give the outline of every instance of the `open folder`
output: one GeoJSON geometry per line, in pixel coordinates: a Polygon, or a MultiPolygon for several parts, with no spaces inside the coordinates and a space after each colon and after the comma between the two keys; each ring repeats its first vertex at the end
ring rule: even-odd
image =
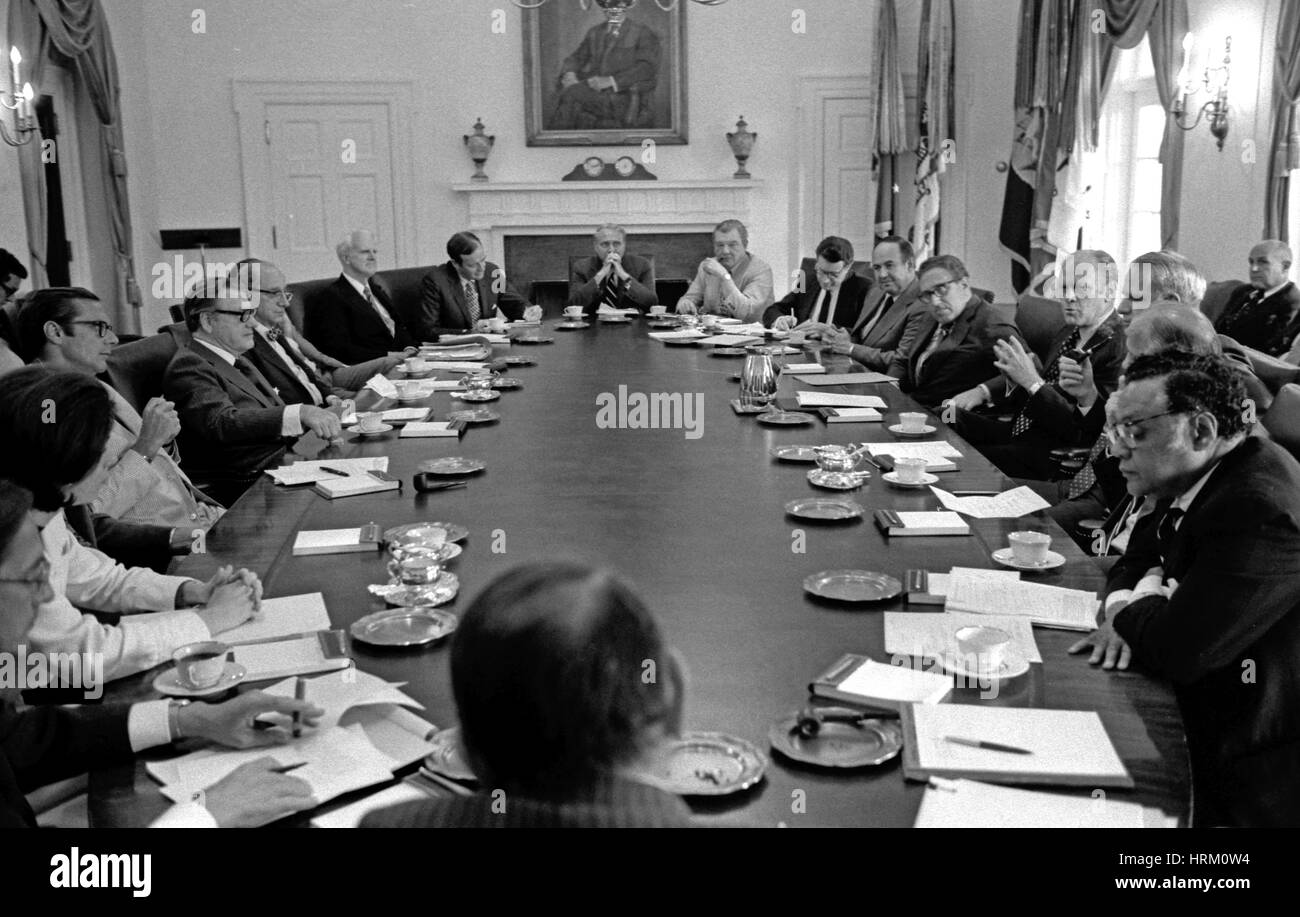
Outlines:
{"type": "Polygon", "coordinates": [[[963,779],[933,778],[923,797],[914,828],[1018,828],[1039,827],[1062,828],[1176,828],[1177,819],[1165,815],[1161,810],[1122,800],[1103,794],[1077,796],[1007,787],[963,779]]]}

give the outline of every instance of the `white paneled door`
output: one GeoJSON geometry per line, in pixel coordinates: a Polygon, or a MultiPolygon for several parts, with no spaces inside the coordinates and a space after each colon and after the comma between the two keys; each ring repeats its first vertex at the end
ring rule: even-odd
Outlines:
{"type": "Polygon", "coordinates": [[[838,235],[848,238],[862,254],[859,258],[868,259],[874,225],[875,193],[872,159],[874,137],[870,101],[862,97],[830,97],[822,100],[821,114],[823,162],[823,235],[838,235]]]}

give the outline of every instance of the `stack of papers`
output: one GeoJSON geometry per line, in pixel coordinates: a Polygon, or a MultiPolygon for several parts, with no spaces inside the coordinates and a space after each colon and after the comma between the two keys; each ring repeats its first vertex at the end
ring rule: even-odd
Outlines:
{"type": "Polygon", "coordinates": [[[896,459],[904,457],[915,457],[924,458],[927,462],[927,472],[948,471],[956,470],[957,466],[952,459],[961,458],[961,453],[945,441],[925,441],[919,442],[875,443],[866,444],[869,453],[874,457],[880,455],[890,455],[896,459]]]}
{"type": "Polygon", "coordinates": [[[988,626],[1003,629],[1012,636],[1010,647],[1014,653],[1033,663],[1042,663],[1042,658],[1033,635],[1031,623],[1026,619],[1008,615],[982,615],[958,612],[934,613],[884,612],[885,653],[934,659],[946,656],[960,656],[955,634],[958,629],[968,626],[988,626]]]}
{"type": "Polygon", "coordinates": [[[781,372],[785,374],[796,375],[801,375],[822,374],[826,372],[825,368],[821,364],[813,363],[787,363],[782,367],[781,372]]]}
{"type": "Polygon", "coordinates": [[[422,421],[428,417],[431,409],[427,408],[400,408],[387,410],[380,412],[384,423],[406,423],[422,421]]]}
{"type": "Polygon", "coordinates": [[[770,329],[765,328],[760,321],[750,323],[737,323],[728,327],[729,332],[734,334],[758,337],[763,337],[770,329]]]}
{"type": "Polygon", "coordinates": [[[428,370],[467,373],[483,372],[487,367],[487,363],[482,362],[430,361],[429,361],[427,365],[428,370]]]}
{"type": "Polygon", "coordinates": [[[952,677],[944,674],[914,670],[907,667],[878,663],[864,656],[848,654],[810,684],[809,689],[814,695],[879,709],[898,711],[901,707],[912,703],[925,704],[937,704],[947,697],[953,687],[952,677]]]}
{"type": "Polygon", "coordinates": [[[1050,507],[1049,503],[1028,486],[1021,486],[993,497],[958,497],[936,486],[930,488],[945,508],[980,519],[997,518],[1015,518],[1050,507]]]}
{"type": "Polygon", "coordinates": [[[707,333],[692,329],[662,332],[651,332],[648,336],[661,342],[672,341],[699,340],[709,336],[707,333]]]}
{"type": "Polygon", "coordinates": [[[294,636],[317,631],[330,629],[332,626],[322,593],[307,594],[267,599],[262,599],[261,610],[250,620],[219,635],[220,640],[228,644],[235,644],[294,636]]]}
{"type": "Polygon", "coordinates": [[[365,388],[374,392],[382,398],[397,399],[397,390],[393,382],[381,374],[377,374],[369,379],[365,384],[365,388]]]}
{"type": "Polygon", "coordinates": [[[1161,810],[1105,796],[1068,796],[1052,793],[1005,787],[966,779],[952,780],[935,776],[924,794],[914,828],[1175,828],[1178,820],[1165,815],[1161,810]]]}
{"type": "Polygon", "coordinates": [[[719,334],[699,340],[701,344],[715,346],[738,346],[756,343],[759,339],[753,336],[733,334],[719,334]]]}
{"type": "Polygon", "coordinates": [[[277,484],[289,486],[315,483],[332,479],[341,480],[340,476],[321,470],[323,465],[351,475],[361,475],[368,471],[388,471],[388,457],[374,457],[309,461],[301,461],[294,464],[265,471],[277,484]]]}
{"type": "Polygon", "coordinates": [[[947,584],[946,609],[984,615],[1009,614],[1026,618],[1035,625],[1061,629],[1089,632],[1096,628],[1097,614],[1102,603],[1093,592],[1030,582],[993,581],[988,578],[959,574],[955,569],[947,584]]]}
{"type": "Polygon", "coordinates": [[[428,437],[458,437],[460,433],[459,429],[454,429],[450,422],[413,422],[408,424],[400,431],[399,438],[428,437]]]}
{"type": "Polygon", "coordinates": [[[891,384],[896,384],[900,381],[893,377],[877,372],[867,372],[863,373],[846,373],[826,374],[819,377],[799,378],[799,382],[816,386],[851,385],[884,383],[891,384]]]}
{"type": "Polygon", "coordinates": [[[886,401],[879,396],[832,393],[800,390],[796,394],[800,408],[819,407],[842,407],[883,409],[887,407],[886,401]]]}

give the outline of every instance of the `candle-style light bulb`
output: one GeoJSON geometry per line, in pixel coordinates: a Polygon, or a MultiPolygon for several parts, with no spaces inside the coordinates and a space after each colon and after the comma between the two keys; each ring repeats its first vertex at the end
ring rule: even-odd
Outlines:
{"type": "Polygon", "coordinates": [[[29,81],[23,85],[22,94],[23,98],[30,104],[34,99],[34,90],[29,81]]]}
{"type": "Polygon", "coordinates": [[[22,60],[22,54],[16,46],[11,46],[10,58],[12,64],[16,69],[22,60]]]}

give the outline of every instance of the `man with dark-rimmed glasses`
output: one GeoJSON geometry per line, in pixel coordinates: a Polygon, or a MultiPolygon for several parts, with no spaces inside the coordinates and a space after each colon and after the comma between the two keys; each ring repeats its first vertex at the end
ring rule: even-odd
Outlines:
{"type": "Polygon", "coordinates": [[[1194,820],[1197,825],[1300,825],[1300,667],[1294,663],[1300,656],[1300,464],[1275,443],[1248,435],[1253,418],[1241,375],[1222,359],[1171,351],[1138,358],[1125,370],[1124,384],[1108,407],[1107,439],[1131,493],[1155,500],[1154,509],[1136,527],[1108,578],[1103,620],[1097,630],[1071,647],[1071,653],[1090,651],[1090,663],[1125,670],[1131,661],[1173,683],[1183,715],[1194,781],[1194,820]]]}

